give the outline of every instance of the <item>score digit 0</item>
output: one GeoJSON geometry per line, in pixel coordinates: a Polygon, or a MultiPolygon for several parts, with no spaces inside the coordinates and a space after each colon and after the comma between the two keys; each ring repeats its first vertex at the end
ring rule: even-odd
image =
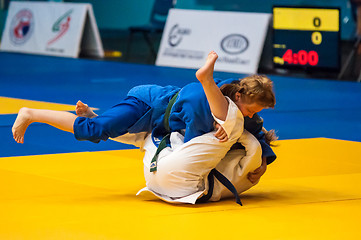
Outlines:
{"type": "Polygon", "coordinates": [[[316,28],[321,26],[321,19],[319,17],[315,17],[313,20],[313,24],[316,28]]]}
{"type": "MultiPolygon", "coordinates": [[[[313,32],[311,36],[311,40],[314,45],[318,45],[322,43],[322,34],[319,32],[313,32]]],[[[321,26],[321,19],[318,17],[314,17],[313,21],[313,25],[317,28],[321,26]]]]}
{"type": "Polygon", "coordinates": [[[311,36],[311,40],[314,45],[318,45],[322,43],[322,34],[319,32],[313,32],[311,36]]]}

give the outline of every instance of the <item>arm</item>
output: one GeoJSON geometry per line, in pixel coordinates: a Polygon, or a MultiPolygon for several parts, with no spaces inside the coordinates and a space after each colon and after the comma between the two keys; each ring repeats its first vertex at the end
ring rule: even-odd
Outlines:
{"type": "MultiPolygon", "coordinates": [[[[250,174],[248,173],[253,172],[260,168],[263,164],[262,159],[262,150],[260,144],[256,138],[250,133],[246,130],[244,130],[242,135],[241,136],[238,141],[240,143],[244,146],[246,153],[246,155],[241,159],[243,160],[239,163],[245,165],[241,165],[242,171],[246,174],[250,174]]],[[[253,183],[251,180],[250,181],[253,183]]]]}
{"type": "Polygon", "coordinates": [[[210,106],[211,111],[215,117],[223,121],[226,120],[228,108],[228,102],[216,84],[213,78],[214,65],[218,57],[217,53],[211,51],[208,56],[205,65],[199,69],[196,73],[196,77],[201,83],[205,93],[210,106]]]}
{"type": "MultiPolygon", "coordinates": [[[[249,170],[248,177],[249,181],[254,184],[258,182],[261,177],[265,173],[267,169],[267,165],[273,162],[277,158],[271,147],[266,143],[265,139],[265,135],[262,130],[263,124],[263,119],[256,114],[251,118],[246,117],[244,124],[245,130],[248,130],[252,136],[257,139],[261,147],[262,156],[260,156],[261,162],[259,167],[253,170],[249,170]]],[[[248,155],[250,151],[247,148],[247,143],[243,138],[243,141],[239,141],[231,147],[234,149],[242,149],[246,148],[248,155]]]]}
{"type": "Polygon", "coordinates": [[[272,163],[276,158],[276,156],[271,147],[267,143],[265,139],[265,134],[262,130],[263,126],[263,119],[257,114],[253,114],[255,115],[251,118],[245,117],[244,122],[244,128],[254,135],[260,143],[262,148],[262,157],[265,157],[268,164],[272,163]]]}
{"type": "MultiPolygon", "coordinates": [[[[263,140],[258,139],[261,145],[262,151],[262,162],[261,166],[253,171],[248,173],[247,176],[249,180],[252,184],[256,184],[266,171],[268,162],[270,161],[272,162],[276,157],[273,152],[269,145],[263,140]],[[267,149],[265,155],[263,150],[263,148],[267,149]]],[[[228,140],[228,138],[223,128],[218,124],[216,124],[215,127],[217,131],[214,135],[221,141],[219,142],[224,142],[228,140]]]]}
{"type": "Polygon", "coordinates": [[[251,118],[245,118],[245,129],[246,129],[252,133],[257,139],[260,143],[262,150],[262,165],[254,171],[248,173],[248,179],[254,184],[258,182],[261,177],[265,173],[267,169],[267,165],[273,162],[276,158],[276,156],[270,146],[266,143],[265,136],[264,132],[262,131],[263,125],[263,119],[256,114],[251,118]]]}

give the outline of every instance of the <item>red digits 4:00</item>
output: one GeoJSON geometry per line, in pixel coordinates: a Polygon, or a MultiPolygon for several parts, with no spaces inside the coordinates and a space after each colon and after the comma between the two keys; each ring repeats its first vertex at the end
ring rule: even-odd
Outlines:
{"type": "Polygon", "coordinates": [[[316,66],[317,65],[319,61],[319,57],[317,52],[316,51],[312,51],[308,52],[304,50],[301,50],[297,53],[293,53],[291,49],[288,49],[282,57],[284,61],[288,63],[289,64],[297,64],[304,65],[308,64],[312,66],[316,66]]]}

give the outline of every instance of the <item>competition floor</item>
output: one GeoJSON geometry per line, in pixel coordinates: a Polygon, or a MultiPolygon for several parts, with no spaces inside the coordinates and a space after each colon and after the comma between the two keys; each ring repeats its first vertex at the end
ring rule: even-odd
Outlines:
{"type": "MultiPolygon", "coordinates": [[[[132,86],[149,83],[184,85],[195,80],[193,70],[175,69],[133,64],[0,53],[0,239],[211,239],[360,239],[361,191],[361,89],[360,83],[270,76],[275,84],[277,103],[275,110],[265,110],[260,114],[265,120],[265,127],[277,129],[279,137],[278,146],[274,149],[279,158],[268,169],[258,186],[241,195],[244,206],[240,207],[232,199],[199,205],[172,205],[147,196],[139,197],[134,195],[145,185],[142,170],[142,153],[131,146],[109,141],[98,144],[76,141],[71,134],[65,133],[43,124],[32,124],[25,135],[25,143],[21,145],[14,142],[11,135],[11,127],[19,108],[23,106],[70,111],[74,111],[74,104],[80,99],[102,112],[122,98],[132,86]]],[[[216,78],[238,77],[230,73],[216,73],[216,78]]]]}

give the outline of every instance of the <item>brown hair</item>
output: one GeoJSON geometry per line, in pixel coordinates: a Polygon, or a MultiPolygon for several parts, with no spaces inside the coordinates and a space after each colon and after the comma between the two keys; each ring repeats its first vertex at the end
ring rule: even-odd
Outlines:
{"type": "Polygon", "coordinates": [[[236,81],[235,81],[230,84],[225,84],[220,88],[223,94],[224,95],[230,97],[235,102],[235,95],[238,91],[241,95],[241,99],[246,103],[256,103],[264,107],[269,107],[274,108],[276,102],[275,95],[273,91],[273,84],[271,80],[267,76],[261,75],[252,75],[236,81]]]}

